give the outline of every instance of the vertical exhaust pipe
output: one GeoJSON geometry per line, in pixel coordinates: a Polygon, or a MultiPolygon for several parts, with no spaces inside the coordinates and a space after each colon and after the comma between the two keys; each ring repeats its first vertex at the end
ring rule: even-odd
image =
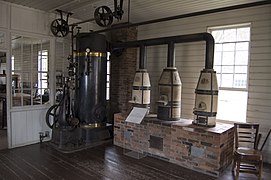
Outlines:
{"type": "Polygon", "coordinates": [[[212,35],[210,34],[206,34],[205,33],[204,38],[206,42],[205,67],[201,72],[200,75],[195,92],[195,101],[194,108],[193,112],[194,116],[193,124],[201,126],[212,127],[214,127],[216,124],[217,104],[218,102],[218,89],[217,78],[216,73],[213,68],[214,56],[214,39],[212,35]]]}

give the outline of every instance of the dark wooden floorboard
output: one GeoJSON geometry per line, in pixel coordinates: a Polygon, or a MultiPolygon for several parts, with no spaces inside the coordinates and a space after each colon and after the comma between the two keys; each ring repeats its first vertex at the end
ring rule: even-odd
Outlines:
{"type": "MultiPolygon", "coordinates": [[[[66,157],[67,156],[71,159],[72,159],[78,164],[82,166],[92,170],[93,169],[98,172],[98,173],[111,179],[157,179],[166,178],[168,177],[163,174],[159,176],[161,177],[156,177],[155,173],[151,173],[152,169],[148,169],[148,168],[143,169],[142,166],[139,166],[136,164],[131,163],[131,159],[126,159],[125,161],[125,156],[121,158],[114,158],[113,155],[119,156],[119,154],[114,154],[116,153],[111,154],[109,153],[113,150],[107,148],[106,146],[101,146],[100,145],[101,149],[95,148],[96,149],[92,152],[88,152],[91,150],[85,150],[80,153],[67,154],[66,157]],[[114,176],[112,176],[112,172],[114,172],[114,176]],[[88,161],[91,159],[93,161],[88,161]]],[[[59,156],[65,156],[65,154],[63,154],[59,153],[59,156]]]]}
{"type": "MultiPolygon", "coordinates": [[[[20,151],[15,153],[22,156],[28,161],[33,161],[33,159],[35,159],[35,163],[33,164],[39,171],[44,172],[49,172],[52,174],[50,175],[59,176],[65,179],[75,179],[73,178],[80,179],[99,179],[99,177],[94,173],[89,171],[85,171],[79,166],[72,161],[70,160],[54,154],[54,150],[52,148],[48,147],[47,146],[43,144],[40,149],[34,149],[33,150],[31,146],[26,147],[26,150],[20,151]]],[[[49,178],[51,179],[55,179],[56,178],[50,176],[49,178]]]]}
{"type": "Polygon", "coordinates": [[[20,179],[20,176],[11,168],[7,165],[5,161],[3,161],[3,157],[4,156],[0,155],[0,178],[5,179],[9,179],[7,178],[14,179],[20,179]]]}
{"type": "MultiPolygon", "coordinates": [[[[126,160],[126,163],[125,161],[123,162],[124,166],[128,164],[131,164],[131,167],[127,167],[135,171],[145,170],[142,173],[147,175],[150,174],[150,176],[157,176],[153,178],[156,179],[185,179],[189,179],[193,180],[193,177],[190,177],[190,174],[195,172],[194,171],[187,169],[183,167],[179,166],[176,169],[176,165],[167,162],[162,160],[151,158],[153,157],[146,157],[135,161],[138,163],[134,164],[129,163],[136,160],[131,157],[123,155],[123,149],[118,147],[112,146],[110,147],[105,147],[106,150],[107,148],[107,153],[105,154],[109,154],[108,159],[113,159],[118,162],[121,162],[122,160],[126,160]],[[161,173],[161,177],[156,177],[160,175],[161,173]]],[[[209,176],[202,174],[201,173],[202,178],[211,179],[216,179],[209,176]]],[[[104,149],[100,146],[96,148],[102,150],[104,149]]],[[[198,179],[197,176],[196,179],[198,179]]]]}
{"type": "Polygon", "coordinates": [[[67,178],[75,176],[75,173],[72,166],[67,168],[63,162],[64,161],[62,161],[58,159],[53,159],[49,157],[44,153],[40,154],[39,152],[34,152],[37,150],[30,150],[26,149],[25,151],[17,151],[12,154],[16,154],[18,159],[22,159],[22,161],[28,162],[28,165],[33,168],[33,170],[27,172],[35,173],[32,171],[36,171],[42,174],[48,179],[56,179],[63,178],[61,177],[67,178]],[[63,173],[63,175],[59,176],[59,172],[63,172],[66,171],[70,173],[63,173]]]}
{"type": "MultiPolygon", "coordinates": [[[[33,179],[38,180],[49,179],[82,180],[80,179],[93,180],[153,180],[198,180],[212,180],[216,178],[190,170],[156,158],[150,157],[145,157],[141,159],[137,159],[123,155],[123,149],[110,144],[103,145],[73,153],[62,153],[54,149],[47,143],[43,143],[10,150],[0,150],[0,180],[33,179]]],[[[234,180],[230,167],[217,179],[224,180],[234,180]]],[[[271,166],[264,164],[263,179],[270,179],[271,175],[271,166]]],[[[251,175],[240,173],[240,180],[250,180],[257,179],[256,175],[251,175]]]]}
{"type": "Polygon", "coordinates": [[[0,155],[1,157],[2,162],[10,169],[14,170],[13,171],[16,175],[17,176],[23,179],[29,179],[40,178],[44,178],[39,176],[41,175],[37,175],[37,173],[34,168],[33,170],[30,166],[24,162],[21,161],[21,158],[17,158],[17,156],[14,161],[14,157],[7,155],[9,154],[3,154],[5,155],[0,155]],[[36,172],[31,175],[27,173],[30,171],[36,172]]]}

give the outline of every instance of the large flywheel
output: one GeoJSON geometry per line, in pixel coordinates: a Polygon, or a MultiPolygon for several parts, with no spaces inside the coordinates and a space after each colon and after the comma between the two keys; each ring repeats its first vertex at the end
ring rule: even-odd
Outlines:
{"type": "Polygon", "coordinates": [[[113,14],[110,8],[106,6],[101,6],[97,8],[94,13],[94,17],[97,24],[102,27],[106,27],[111,25],[113,21],[113,14]]]}
{"type": "Polygon", "coordinates": [[[52,129],[55,127],[57,122],[58,122],[59,108],[60,106],[58,104],[54,104],[56,105],[51,106],[48,110],[46,114],[46,123],[48,126],[49,127],[52,129]]]}
{"type": "Polygon", "coordinates": [[[51,26],[51,31],[54,36],[59,37],[65,37],[69,32],[69,28],[68,24],[65,20],[61,19],[54,19],[56,20],[52,21],[51,26]]]}
{"type": "Polygon", "coordinates": [[[71,12],[67,12],[57,9],[56,11],[60,14],[60,18],[53,20],[50,27],[52,34],[56,37],[63,37],[67,36],[69,32],[70,32],[68,23],[69,17],[69,16],[73,14],[71,12]],[[66,21],[63,17],[63,13],[64,13],[68,14],[66,16],[66,21]]]}

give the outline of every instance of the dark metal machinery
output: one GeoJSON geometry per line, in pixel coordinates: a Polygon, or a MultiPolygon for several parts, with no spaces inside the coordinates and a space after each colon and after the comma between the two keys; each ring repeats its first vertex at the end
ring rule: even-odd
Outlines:
{"type": "Polygon", "coordinates": [[[106,142],[111,138],[109,130],[106,124],[106,43],[105,35],[85,33],[81,33],[76,36],[76,51],[75,63],[70,59],[69,76],[65,80],[65,84],[63,88],[63,95],[59,104],[54,105],[47,111],[46,118],[46,122],[49,127],[52,128],[52,137],[51,144],[55,146],[59,149],[65,152],[71,152],[83,148],[100,144],[106,142]]]}
{"type": "Polygon", "coordinates": [[[122,19],[123,11],[123,0],[118,3],[118,0],[114,0],[114,12],[112,12],[110,8],[106,6],[99,7],[95,10],[94,19],[68,25],[68,19],[71,13],[60,10],[55,10],[60,14],[60,18],[54,20],[51,24],[51,32],[57,37],[66,37],[70,31],[71,32],[72,46],[72,54],[69,58],[68,77],[65,77],[62,97],[59,103],[50,107],[46,114],[46,122],[49,127],[52,128],[52,138],[51,143],[59,149],[66,152],[71,152],[86,147],[92,146],[103,143],[110,139],[113,133],[110,130],[111,126],[107,127],[106,124],[106,74],[107,62],[106,58],[107,54],[107,44],[105,36],[100,34],[82,33],[74,34],[74,28],[79,24],[86,22],[95,20],[97,24],[103,27],[106,27],[112,24],[114,16],[118,20],[122,19]],[[74,57],[74,47],[73,42],[76,37],[76,54],[74,57]],[[64,14],[66,14],[66,19],[64,19],[64,14]]]}
{"type": "Polygon", "coordinates": [[[89,33],[84,33],[77,36],[77,51],[78,71],[77,69],[78,86],[76,91],[75,106],[75,114],[80,120],[81,124],[85,127],[93,127],[104,126],[106,119],[105,115],[106,113],[106,67],[106,40],[104,35],[99,34],[93,35],[95,34],[89,35],[89,33]]]}
{"type": "Polygon", "coordinates": [[[117,21],[121,20],[124,13],[123,8],[123,0],[117,1],[119,0],[114,0],[114,12],[107,6],[101,6],[95,9],[94,14],[94,18],[89,19],[79,22],[71,24],[68,24],[69,16],[73,14],[71,12],[67,12],[57,9],[55,11],[59,13],[60,17],[52,21],[51,26],[51,31],[54,36],[59,37],[63,37],[67,36],[69,32],[73,32],[74,27],[79,25],[80,24],[88,22],[95,21],[99,26],[104,27],[108,27],[113,23],[113,19],[116,17],[117,21]],[[65,14],[66,14],[66,18],[65,20],[63,16],[65,14]],[[69,27],[73,27],[71,29],[71,31],[69,27]]]}

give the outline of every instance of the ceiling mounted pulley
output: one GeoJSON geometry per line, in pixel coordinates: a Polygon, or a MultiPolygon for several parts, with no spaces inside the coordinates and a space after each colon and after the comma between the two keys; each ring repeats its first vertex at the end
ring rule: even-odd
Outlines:
{"type": "Polygon", "coordinates": [[[113,14],[110,8],[106,6],[101,6],[97,8],[96,9],[94,13],[94,17],[97,24],[102,27],[107,27],[111,25],[113,21],[113,14]]]}
{"type": "Polygon", "coordinates": [[[51,26],[51,31],[54,36],[59,37],[65,37],[69,32],[69,28],[68,24],[65,20],[61,19],[54,19],[56,20],[52,21],[51,26]]]}
{"type": "Polygon", "coordinates": [[[63,37],[67,36],[67,35],[69,32],[69,28],[68,21],[69,15],[73,14],[69,12],[65,12],[61,10],[56,9],[58,10],[55,10],[60,14],[60,18],[56,19],[52,21],[51,26],[50,28],[53,35],[57,37],[63,37]],[[67,13],[67,15],[66,20],[63,19],[63,13],[67,13]]]}

